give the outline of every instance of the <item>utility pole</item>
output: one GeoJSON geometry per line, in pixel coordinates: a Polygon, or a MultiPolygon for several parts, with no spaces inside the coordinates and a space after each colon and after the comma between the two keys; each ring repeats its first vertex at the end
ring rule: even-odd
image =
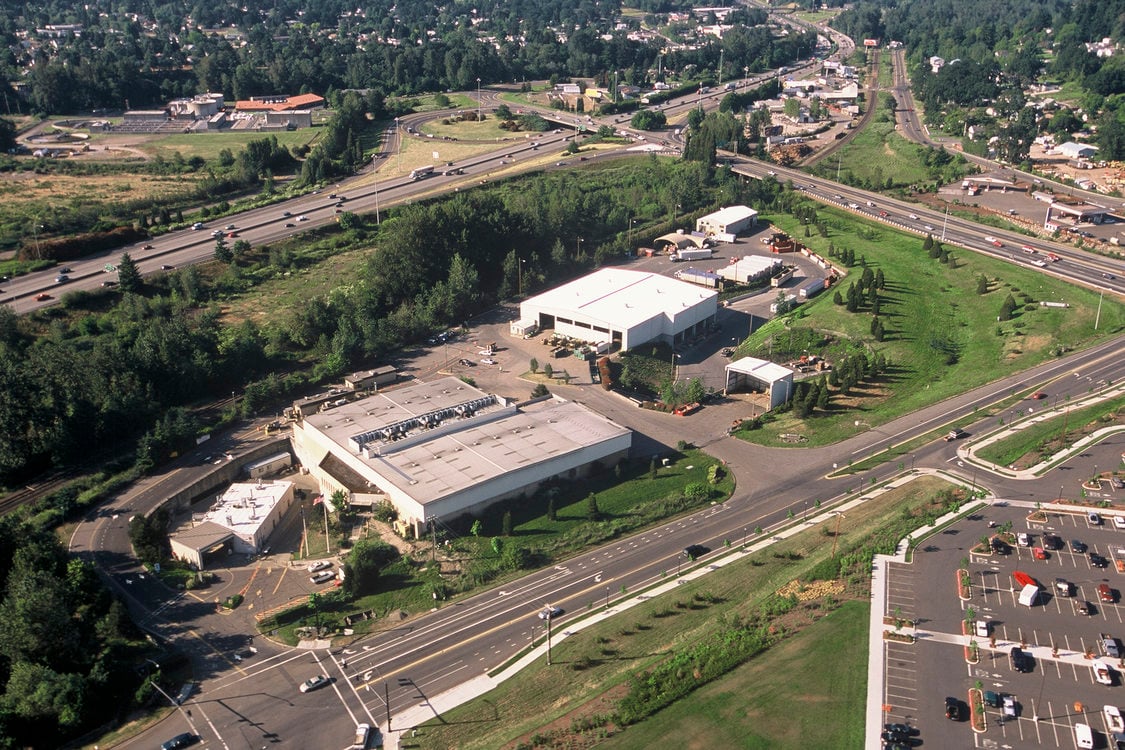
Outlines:
{"type": "Polygon", "coordinates": [[[372,156],[372,170],[374,186],[375,209],[376,215],[376,224],[380,225],[379,201],[376,168],[376,160],[378,157],[378,152],[372,156]]]}
{"type": "Polygon", "coordinates": [[[389,692],[386,680],[384,683],[384,697],[387,727],[387,732],[391,732],[391,715],[389,703],[389,692]]]}
{"type": "Polygon", "coordinates": [[[478,104],[477,119],[479,123],[481,120],[481,109],[482,105],[481,98],[481,80],[478,76],[476,79],[477,84],[478,104]]]}

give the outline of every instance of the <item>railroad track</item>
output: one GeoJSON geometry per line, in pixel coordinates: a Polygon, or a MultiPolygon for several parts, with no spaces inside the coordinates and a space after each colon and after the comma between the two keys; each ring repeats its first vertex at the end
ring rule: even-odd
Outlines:
{"type": "Polygon", "coordinates": [[[45,497],[63,486],[74,478],[74,473],[67,471],[47,476],[43,480],[12,492],[0,499],[0,515],[5,515],[25,505],[45,497]]]}

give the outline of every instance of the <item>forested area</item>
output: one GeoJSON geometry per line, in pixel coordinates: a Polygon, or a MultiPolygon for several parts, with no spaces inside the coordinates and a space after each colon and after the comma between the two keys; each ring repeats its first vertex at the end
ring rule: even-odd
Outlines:
{"type": "Polygon", "coordinates": [[[1064,141],[1071,133],[1093,125],[1100,159],[1125,159],[1125,56],[1118,54],[1102,58],[1086,50],[1085,43],[1110,38],[1120,42],[1125,38],[1125,0],[1082,0],[1072,3],[1061,0],[1001,0],[988,4],[988,14],[981,14],[981,4],[972,0],[933,0],[929,2],[901,2],[897,0],[861,0],[839,16],[833,25],[853,37],[903,41],[908,52],[915,94],[923,102],[927,121],[959,135],[973,124],[1000,138],[999,157],[1017,163],[1025,160],[1030,142],[1040,131],[1061,134],[1064,141]],[[1084,122],[1069,110],[1036,112],[1027,106],[1026,86],[1047,79],[1060,83],[1077,82],[1083,91],[1078,106],[1090,122],[1084,122]],[[939,56],[948,62],[935,75],[928,61],[931,56],[939,56]]]}
{"type": "Polygon", "coordinates": [[[72,737],[119,716],[148,697],[148,690],[138,690],[142,678],[133,670],[144,646],[120,601],[111,597],[89,564],[69,557],[52,532],[36,529],[7,515],[0,519],[0,670],[0,748],[58,747],[72,737]]]}
{"type": "MultiPolygon", "coordinates": [[[[661,56],[661,70],[677,75],[716,70],[723,50],[724,78],[783,65],[812,50],[816,37],[805,33],[776,38],[764,27],[761,11],[736,10],[734,34],[694,48],[662,52],[662,44],[631,41],[615,24],[622,19],[630,29],[640,28],[640,18],[621,16],[619,4],[565,0],[555,3],[500,0],[467,6],[438,6],[387,0],[304,2],[289,1],[118,3],[111,9],[69,0],[55,0],[39,5],[24,3],[0,19],[0,72],[9,84],[27,83],[31,109],[44,114],[63,114],[102,108],[144,107],[205,91],[222,92],[230,100],[257,95],[310,92],[326,94],[346,88],[379,90],[387,95],[474,88],[477,77],[485,84],[548,78],[588,77],[603,83],[617,70],[621,83],[643,83],[661,56]],[[82,23],[82,36],[60,38],[25,51],[18,34],[51,24],[82,23]]],[[[661,19],[651,15],[644,20],[657,25],[661,19]]]]}
{"type": "Polygon", "coordinates": [[[60,306],[24,317],[0,307],[0,435],[0,475],[7,481],[53,466],[76,464],[108,446],[131,447],[141,435],[138,451],[142,468],[192,444],[199,426],[184,408],[211,394],[241,391],[239,406],[248,414],[355,369],[372,365],[403,344],[424,339],[438,328],[458,323],[516,292],[521,259],[524,293],[551,285],[626,255],[631,218],[658,231],[670,231],[673,213],[680,216],[715,205],[721,189],[726,199],[770,206],[776,186],[740,185],[700,162],[670,163],[647,157],[587,172],[579,182],[566,173],[537,175],[398,209],[377,228],[347,213],[338,233],[316,242],[259,248],[203,271],[193,266],[151,279],[135,293],[113,291],[70,293],[60,306]],[[287,273],[315,273],[315,259],[343,247],[369,249],[370,257],[347,287],[304,300],[265,323],[223,321],[216,303],[287,273]]]}

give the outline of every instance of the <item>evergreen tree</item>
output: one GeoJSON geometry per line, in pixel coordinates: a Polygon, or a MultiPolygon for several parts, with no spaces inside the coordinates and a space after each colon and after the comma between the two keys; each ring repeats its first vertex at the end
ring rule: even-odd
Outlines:
{"type": "Polygon", "coordinates": [[[1010,320],[1017,306],[1015,301],[1011,294],[1009,294],[1002,304],[999,315],[999,320],[1004,321],[1010,320]]]}
{"type": "Polygon", "coordinates": [[[843,305],[844,301],[839,289],[836,289],[833,296],[833,301],[835,305],[843,305]]]}
{"type": "Polygon", "coordinates": [[[885,278],[883,270],[881,268],[876,271],[875,278],[875,283],[877,288],[881,290],[885,288],[885,278]]]}
{"type": "Polygon", "coordinates": [[[983,273],[978,277],[977,286],[977,291],[978,295],[985,295],[988,291],[988,281],[987,277],[983,273]]]}
{"type": "Polygon", "coordinates": [[[602,517],[597,502],[595,493],[590,493],[587,497],[585,502],[587,518],[592,521],[600,521],[602,517]]]}
{"type": "Polygon", "coordinates": [[[142,283],[142,278],[136,263],[128,253],[124,253],[119,261],[117,269],[118,273],[118,283],[123,293],[132,293],[138,291],[142,283]]]}

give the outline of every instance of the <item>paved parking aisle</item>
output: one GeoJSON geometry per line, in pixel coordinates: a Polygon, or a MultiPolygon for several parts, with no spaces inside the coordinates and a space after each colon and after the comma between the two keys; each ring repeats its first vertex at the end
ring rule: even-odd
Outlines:
{"type": "MultiPolygon", "coordinates": [[[[918,717],[918,699],[916,646],[886,641],[884,663],[884,723],[904,723],[915,727],[918,717]]],[[[916,620],[916,607],[914,593],[916,570],[913,566],[894,563],[889,565],[887,570],[886,611],[890,616],[910,621],[916,620]]]]}

